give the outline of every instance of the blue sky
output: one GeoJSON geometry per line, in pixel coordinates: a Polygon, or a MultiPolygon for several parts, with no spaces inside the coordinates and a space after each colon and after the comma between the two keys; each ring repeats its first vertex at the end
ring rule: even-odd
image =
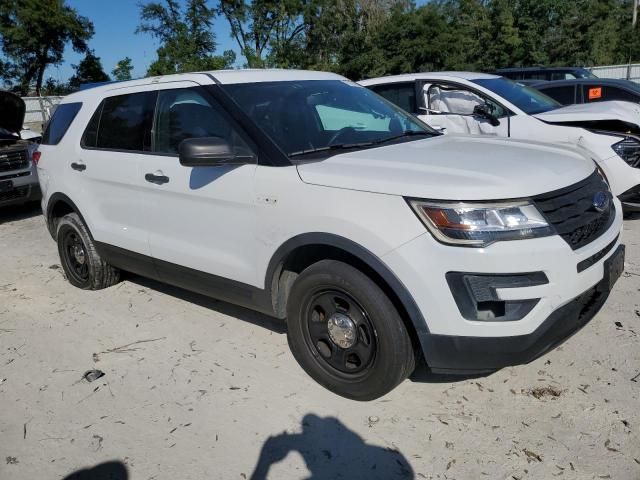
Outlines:
{"type": "MultiPolygon", "coordinates": [[[[105,72],[110,75],[118,61],[128,56],[132,59],[134,68],[132,75],[135,78],[144,76],[149,65],[155,60],[158,43],[148,34],[136,34],[135,30],[139,24],[139,0],[66,0],[67,4],[77,10],[80,14],[89,18],[94,24],[95,34],[89,42],[89,46],[101,60],[105,72]]],[[[69,45],[65,51],[63,63],[57,66],[49,66],[45,73],[45,80],[50,77],[60,81],[66,81],[74,72],[73,65],[78,64],[85,55],[74,52],[69,45]]],[[[218,44],[218,53],[228,50],[235,50],[237,57],[237,66],[241,66],[244,62],[244,58],[240,56],[237,44],[230,36],[230,30],[226,19],[217,16],[213,24],[218,44]]],[[[430,0],[418,0],[415,4],[422,5],[430,0]]],[[[217,2],[211,2],[212,6],[217,2]]]]}
{"type": "MultiPolygon", "coordinates": [[[[149,34],[134,34],[139,22],[139,9],[137,0],[66,0],[67,4],[77,10],[80,14],[89,18],[94,23],[95,33],[88,46],[95,50],[95,54],[100,58],[105,71],[110,75],[117,62],[127,56],[133,60],[133,77],[143,77],[150,63],[154,61],[158,44],[149,34]]],[[[60,66],[51,66],[46,70],[45,78],[51,77],[57,80],[66,81],[74,72],[72,65],[79,63],[84,55],[75,52],[69,45],[64,54],[65,61],[60,66]]],[[[213,27],[217,37],[219,53],[229,49],[235,50],[238,55],[238,50],[236,42],[230,38],[230,31],[226,19],[217,16],[213,27]]],[[[243,60],[239,58],[241,66],[243,60]]]]}

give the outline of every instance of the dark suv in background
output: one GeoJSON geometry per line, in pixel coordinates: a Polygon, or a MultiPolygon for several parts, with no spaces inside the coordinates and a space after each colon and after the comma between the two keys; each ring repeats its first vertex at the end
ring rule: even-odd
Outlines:
{"type": "Polygon", "coordinates": [[[578,79],[568,80],[531,82],[527,85],[544,93],[564,105],[588,103],[616,100],[640,103],[640,85],[628,80],[591,78],[593,79],[578,79]]]}
{"type": "Polygon", "coordinates": [[[525,67],[521,68],[506,68],[496,70],[492,73],[509,78],[513,80],[536,80],[549,81],[573,79],[592,78],[597,78],[592,72],[585,68],[579,67],[525,67]]]}
{"type": "Polygon", "coordinates": [[[18,96],[8,92],[0,91],[0,207],[24,203],[39,200],[41,196],[36,169],[32,157],[37,147],[36,143],[22,139],[20,135],[23,125],[26,107],[24,101],[18,96]]]}

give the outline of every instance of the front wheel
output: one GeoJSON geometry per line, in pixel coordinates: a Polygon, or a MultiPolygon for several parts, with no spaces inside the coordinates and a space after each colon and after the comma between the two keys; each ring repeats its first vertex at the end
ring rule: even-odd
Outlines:
{"type": "Polygon", "coordinates": [[[292,287],[288,303],[288,341],[294,357],[306,372],[319,383],[339,395],[356,400],[373,400],[389,392],[410,375],[415,367],[415,356],[409,335],[402,319],[393,304],[377,284],[359,270],[339,261],[325,260],[312,265],[301,273],[292,287]]]}

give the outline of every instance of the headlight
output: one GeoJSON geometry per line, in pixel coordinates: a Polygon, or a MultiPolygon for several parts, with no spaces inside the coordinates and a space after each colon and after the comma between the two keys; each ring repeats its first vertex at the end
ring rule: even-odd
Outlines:
{"type": "Polygon", "coordinates": [[[626,137],[625,139],[613,145],[612,148],[622,159],[632,167],[636,168],[640,168],[640,141],[633,137],[626,137]]]}
{"type": "Polygon", "coordinates": [[[410,204],[418,216],[436,239],[444,243],[462,246],[477,247],[484,247],[498,241],[535,238],[555,234],[553,229],[534,205],[525,201],[506,202],[497,204],[483,204],[436,202],[417,200],[409,200],[410,204]]]}

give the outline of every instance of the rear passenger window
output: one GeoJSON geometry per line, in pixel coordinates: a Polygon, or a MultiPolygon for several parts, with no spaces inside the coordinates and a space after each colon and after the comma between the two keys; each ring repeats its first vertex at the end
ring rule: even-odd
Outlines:
{"type": "Polygon", "coordinates": [[[43,135],[41,143],[45,145],[56,145],[60,142],[83,104],[79,102],[69,103],[60,105],[57,107],[43,135]]]}
{"type": "Polygon", "coordinates": [[[541,89],[542,93],[546,94],[557,101],[563,105],[570,105],[575,103],[575,86],[564,86],[560,87],[557,87],[541,89]]]}
{"type": "MultiPolygon", "coordinates": [[[[151,129],[156,96],[156,92],[143,92],[106,98],[103,102],[98,128],[96,146],[97,148],[134,151],[151,151],[151,129]]],[[[90,129],[97,126],[90,123],[87,129],[87,145],[91,138],[90,129]]]]}

